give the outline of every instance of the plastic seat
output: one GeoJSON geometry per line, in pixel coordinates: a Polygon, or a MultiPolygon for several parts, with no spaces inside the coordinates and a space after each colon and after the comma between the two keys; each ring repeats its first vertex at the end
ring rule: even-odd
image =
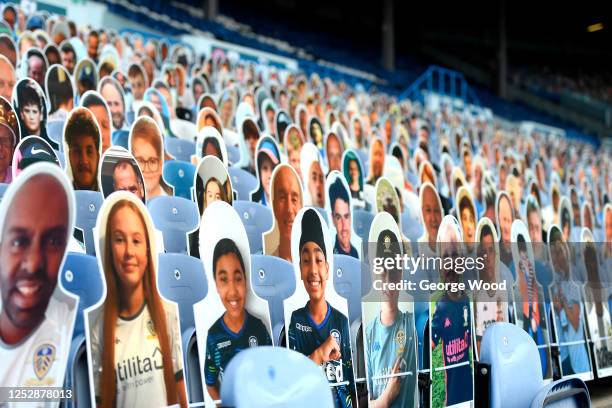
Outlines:
{"type": "Polygon", "coordinates": [[[324,220],[326,223],[328,227],[329,225],[329,221],[327,212],[324,208],[316,207],[313,206],[312,208],[314,208],[321,216],[324,220]]]}
{"type": "Polygon", "coordinates": [[[334,406],[331,390],[325,376],[322,373],[321,368],[304,355],[295,351],[279,347],[264,346],[242,351],[233,358],[226,368],[221,388],[221,398],[223,406],[230,406],[238,408],[289,407],[300,408],[305,407],[330,408],[334,406]]]}
{"type": "Polygon", "coordinates": [[[200,219],[197,205],[192,201],[181,197],[165,196],[159,196],[147,202],[147,207],[149,210],[156,228],[162,231],[165,250],[166,252],[177,253],[187,253],[187,233],[193,231],[198,227],[200,219]]]}
{"type": "Polygon", "coordinates": [[[179,310],[181,332],[185,365],[185,376],[190,402],[196,402],[203,401],[202,379],[199,365],[197,345],[195,334],[195,327],[193,305],[206,297],[208,288],[205,272],[201,260],[184,254],[168,253],[159,255],[157,280],[160,293],[164,298],[177,303],[179,310]]]}
{"type": "Polygon", "coordinates": [[[4,183],[0,183],[0,201],[1,201],[9,185],[10,184],[4,183]]]}
{"type": "Polygon", "coordinates": [[[271,318],[273,343],[276,345],[280,343],[280,336],[284,323],[284,310],[283,301],[294,293],[296,287],[295,276],[293,269],[293,265],[289,262],[278,257],[263,255],[251,255],[251,285],[256,294],[267,301],[271,318]]]}
{"type": "Polygon", "coordinates": [[[60,277],[63,287],[69,292],[79,297],[78,306],[66,372],[65,383],[66,388],[73,390],[74,398],[67,401],[67,407],[78,406],[90,406],[88,367],[85,339],[84,310],[96,304],[103,295],[104,288],[97,258],[85,254],[69,252],[64,263],[60,277]]]}
{"type": "Polygon", "coordinates": [[[411,242],[416,242],[423,234],[423,227],[422,223],[419,218],[415,218],[409,213],[403,212],[401,216],[402,232],[411,242]]]}
{"type": "Polygon", "coordinates": [[[128,145],[129,131],[125,130],[116,130],[112,135],[112,145],[115,146],[120,146],[126,148],[124,149],[128,149],[128,145]]]}
{"type": "Polygon", "coordinates": [[[232,165],[239,162],[241,158],[239,147],[227,144],[226,146],[228,155],[228,160],[230,164],[231,165],[232,165]]]}
{"type": "Polygon", "coordinates": [[[194,165],[188,162],[177,160],[171,160],[164,163],[163,168],[163,179],[174,188],[174,195],[180,197],[191,200],[192,196],[192,190],[194,179],[196,169],[194,165]]]}
{"type": "Polygon", "coordinates": [[[58,145],[58,150],[63,152],[63,134],[65,122],[64,120],[57,120],[48,122],[46,126],[47,132],[48,137],[54,142],[58,145]]]}
{"type": "Polygon", "coordinates": [[[271,210],[267,207],[261,204],[248,201],[237,200],[233,202],[233,206],[237,213],[240,215],[248,237],[250,249],[252,254],[259,254],[263,253],[263,243],[262,234],[270,229],[273,223],[273,215],[271,210]]]}
{"type": "Polygon", "coordinates": [[[60,164],[62,168],[66,168],[65,156],[63,151],[54,150],[54,151],[58,158],[60,164]]]}
{"type": "Polygon", "coordinates": [[[192,161],[191,160],[191,156],[195,154],[196,147],[194,142],[192,141],[171,137],[165,137],[164,142],[166,151],[177,160],[188,162],[192,161]]]}
{"type": "Polygon", "coordinates": [[[374,216],[371,212],[365,210],[359,209],[353,209],[353,225],[354,229],[357,234],[362,240],[362,242],[367,242],[368,240],[371,223],[372,223],[374,216]]]}
{"type": "Polygon", "coordinates": [[[517,326],[509,323],[495,323],[487,328],[482,339],[480,361],[490,366],[490,407],[495,408],[506,407],[510,401],[513,407],[521,408],[526,407],[538,408],[548,406],[586,407],[591,405],[585,383],[579,379],[559,380],[545,386],[543,381],[542,370],[537,346],[529,334],[517,326]]]}
{"type": "Polygon", "coordinates": [[[93,229],[96,224],[98,213],[104,199],[102,193],[96,191],[74,190],[77,209],[75,227],[82,230],[86,254],[95,256],[95,242],[93,234],[93,229]]]}
{"type": "Polygon", "coordinates": [[[338,254],[334,254],[333,263],[334,269],[333,280],[335,289],[338,294],[347,300],[349,311],[349,321],[351,325],[361,317],[361,301],[362,293],[361,270],[362,265],[360,260],[351,256],[338,254]]]}
{"type": "Polygon", "coordinates": [[[229,167],[228,172],[231,178],[232,185],[237,194],[237,199],[240,200],[250,201],[251,192],[257,188],[258,184],[257,178],[247,171],[239,168],[233,167],[229,167]]]}

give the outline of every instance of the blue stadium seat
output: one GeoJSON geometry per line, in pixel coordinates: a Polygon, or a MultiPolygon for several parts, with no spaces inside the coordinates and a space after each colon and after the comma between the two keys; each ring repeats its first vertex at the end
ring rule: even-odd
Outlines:
{"type": "Polygon", "coordinates": [[[421,220],[412,216],[409,212],[403,212],[401,216],[402,232],[411,242],[416,242],[423,234],[423,226],[421,220]]]}
{"type": "Polygon", "coordinates": [[[228,172],[231,178],[232,185],[237,194],[237,200],[243,200],[250,201],[251,192],[257,188],[258,184],[257,178],[247,171],[239,168],[233,167],[229,167],[228,172]]]}
{"type": "Polygon", "coordinates": [[[310,407],[325,408],[330,408],[334,406],[330,387],[320,368],[308,358],[302,354],[295,351],[279,347],[264,346],[256,348],[247,349],[236,355],[230,362],[226,368],[221,388],[221,398],[223,406],[229,406],[239,408],[287,407],[302,408],[310,407]]]}
{"type": "Polygon", "coordinates": [[[321,216],[328,226],[329,226],[329,221],[327,211],[323,208],[312,206],[321,216]]]}
{"type": "Polygon", "coordinates": [[[1,201],[9,185],[10,184],[4,183],[0,183],[0,201],[1,201]]]}
{"type": "Polygon", "coordinates": [[[112,137],[112,145],[115,146],[120,146],[126,148],[124,149],[128,149],[128,145],[129,131],[125,130],[117,130],[113,132],[112,137]]]}
{"type": "Polygon", "coordinates": [[[372,223],[374,216],[371,212],[365,210],[359,209],[353,209],[353,225],[354,229],[357,234],[362,240],[362,242],[367,242],[368,240],[371,223],[372,223]]]}
{"type": "Polygon", "coordinates": [[[273,344],[278,345],[280,342],[280,336],[284,323],[284,312],[283,301],[294,293],[296,285],[293,265],[289,262],[278,257],[263,255],[251,255],[251,282],[253,289],[258,296],[266,300],[268,303],[272,327],[273,344]]]}
{"type": "Polygon", "coordinates": [[[347,299],[349,311],[349,321],[351,325],[361,317],[361,302],[362,294],[361,271],[362,264],[360,260],[351,256],[338,254],[334,254],[333,260],[334,271],[333,276],[334,287],[337,293],[344,298],[347,299]]]}
{"type": "Polygon", "coordinates": [[[57,120],[48,122],[46,126],[47,130],[47,134],[50,139],[58,145],[59,151],[63,151],[63,132],[65,121],[63,120],[57,120]]]}
{"type": "Polygon", "coordinates": [[[90,255],[95,255],[95,242],[93,234],[93,229],[96,224],[98,213],[104,199],[102,193],[95,191],[75,190],[75,196],[77,209],[76,216],[75,228],[82,229],[86,253],[90,255]]]}
{"type": "Polygon", "coordinates": [[[168,253],[158,255],[158,274],[157,279],[160,292],[164,298],[177,303],[179,310],[184,359],[185,363],[185,376],[190,402],[196,402],[203,401],[202,379],[199,365],[197,345],[195,334],[195,327],[193,305],[206,297],[208,288],[205,272],[201,260],[184,254],[168,253]]]}
{"type": "Polygon", "coordinates": [[[194,142],[187,140],[171,137],[165,137],[164,142],[166,151],[177,160],[188,162],[192,161],[191,160],[191,156],[195,154],[196,147],[194,142]]]}
{"type": "Polygon", "coordinates": [[[262,234],[270,229],[273,224],[273,213],[269,208],[261,204],[248,201],[237,200],[232,203],[234,208],[241,218],[247,234],[249,242],[250,250],[252,254],[259,254],[263,253],[263,243],[262,234]]]}
{"type": "Polygon", "coordinates": [[[226,147],[228,155],[228,160],[230,164],[231,165],[232,165],[239,162],[241,158],[240,151],[239,147],[228,144],[227,143],[226,147]]]}
{"type": "Polygon", "coordinates": [[[63,151],[54,150],[54,151],[58,158],[60,163],[61,167],[65,169],[66,167],[66,165],[64,153],[63,151]]]}
{"type": "Polygon", "coordinates": [[[147,205],[156,228],[162,231],[164,243],[165,251],[175,253],[187,253],[187,233],[196,229],[199,225],[200,218],[197,205],[192,201],[181,197],[165,196],[161,196],[148,201],[147,205]]]}
{"type": "Polygon", "coordinates": [[[67,291],[79,297],[77,313],[68,360],[64,387],[74,390],[74,399],[67,401],[67,407],[78,406],[89,406],[90,401],[89,394],[90,390],[88,372],[88,366],[85,341],[84,310],[96,304],[102,296],[104,289],[102,276],[100,272],[97,258],[89,255],[69,252],[66,257],[60,278],[63,286],[67,291]]]}
{"type": "Polygon", "coordinates": [[[163,166],[163,179],[174,188],[174,195],[180,197],[191,200],[192,196],[192,190],[194,179],[196,169],[194,165],[188,162],[177,160],[171,160],[165,162],[163,166]]]}
{"type": "Polygon", "coordinates": [[[590,398],[584,382],[576,379],[556,381],[545,386],[543,381],[542,370],[537,346],[529,334],[516,325],[508,323],[495,323],[487,328],[482,339],[480,361],[490,366],[490,384],[491,408],[499,408],[507,406],[510,401],[513,407],[529,407],[536,408],[550,406],[586,407],[590,406],[590,398]]]}

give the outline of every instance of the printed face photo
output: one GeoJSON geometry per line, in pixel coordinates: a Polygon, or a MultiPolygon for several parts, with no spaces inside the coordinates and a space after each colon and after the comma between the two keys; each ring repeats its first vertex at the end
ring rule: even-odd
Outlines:
{"type": "Polygon", "coordinates": [[[290,125],[286,130],[285,135],[285,139],[284,144],[287,151],[288,161],[291,166],[295,169],[298,174],[301,174],[301,149],[303,145],[303,138],[300,132],[301,132],[296,126],[290,125]]]}
{"type": "Polygon", "coordinates": [[[108,197],[101,208],[97,223],[98,239],[101,272],[106,286],[106,297],[86,311],[86,335],[91,375],[93,379],[91,390],[99,404],[105,404],[108,399],[121,406],[133,405],[145,395],[152,400],[187,407],[186,392],[184,384],[178,306],[165,300],[159,295],[156,278],[157,268],[156,239],[152,220],[142,201],[133,194],[121,190],[108,197]]]}
{"type": "Polygon", "coordinates": [[[509,244],[510,242],[511,229],[513,220],[512,205],[509,198],[507,194],[501,194],[501,192],[498,196],[497,213],[497,222],[500,233],[501,242],[505,244],[509,244]]]}
{"type": "Polygon", "coordinates": [[[87,91],[82,97],[80,102],[81,106],[88,108],[92,112],[100,130],[102,148],[102,152],[105,152],[111,145],[111,121],[110,112],[101,94],[95,91],[87,91]]]}
{"type": "Polygon", "coordinates": [[[329,133],[327,137],[327,141],[326,154],[328,165],[329,171],[336,170],[340,171],[342,163],[342,154],[343,152],[342,145],[338,137],[335,133],[329,133]]]}
{"type": "Polygon", "coordinates": [[[133,97],[135,101],[139,101],[143,99],[144,93],[147,87],[147,82],[145,78],[145,74],[144,70],[141,65],[137,64],[132,64],[128,70],[128,79],[130,87],[133,97]]]}
{"type": "Polygon", "coordinates": [[[163,152],[161,132],[155,121],[147,117],[143,116],[137,119],[132,126],[130,134],[129,143],[130,151],[137,161],[144,178],[147,199],[151,199],[160,195],[167,193],[165,186],[162,185],[163,152]]]}
{"type": "Polygon", "coordinates": [[[320,208],[324,208],[325,204],[325,196],[324,187],[325,181],[323,173],[320,162],[314,160],[310,166],[308,177],[308,187],[310,195],[312,199],[312,205],[320,208]]]}
{"type": "Polygon", "coordinates": [[[103,155],[99,183],[103,194],[106,199],[114,191],[126,191],[133,194],[142,201],[146,203],[144,180],[139,167],[133,156],[126,150],[120,147],[113,146],[103,155]]]}
{"type": "Polygon", "coordinates": [[[422,217],[425,228],[430,244],[437,239],[438,229],[442,219],[442,210],[436,190],[431,184],[427,184],[421,187],[423,189],[420,195],[421,197],[421,205],[422,217]]]}
{"type": "Polygon", "coordinates": [[[200,160],[195,177],[194,189],[196,196],[196,200],[201,215],[209,204],[220,200],[226,202],[231,205],[233,201],[233,196],[231,180],[224,164],[217,158],[213,156],[206,156],[200,160]]]}
{"type": "Polygon", "coordinates": [[[97,180],[98,166],[100,158],[100,132],[94,116],[87,108],[76,108],[70,114],[66,122],[64,138],[67,155],[71,173],[74,180],[74,189],[98,191],[97,180]]]}
{"type": "Polygon", "coordinates": [[[76,89],[79,96],[90,90],[96,90],[98,78],[97,77],[97,72],[95,64],[92,60],[87,58],[79,61],[75,69],[74,79],[76,84],[76,89]]]}
{"type": "Polygon", "coordinates": [[[369,177],[370,181],[376,181],[383,174],[385,155],[383,142],[379,139],[375,139],[371,147],[370,152],[370,175],[369,177]]]}
{"type": "Polygon", "coordinates": [[[41,136],[46,135],[46,131],[43,126],[46,122],[46,104],[42,90],[38,84],[28,77],[19,81],[16,86],[15,91],[13,95],[16,99],[13,104],[15,106],[19,116],[19,120],[21,127],[21,133],[23,137],[31,135],[41,136]]]}
{"type": "Polygon", "coordinates": [[[124,128],[125,118],[125,107],[123,91],[115,79],[109,77],[102,80],[101,85],[99,89],[100,93],[105,100],[108,106],[110,111],[113,129],[117,130],[124,128]]]}
{"type": "Polygon", "coordinates": [[[282,163],[274,174],[273,185],[273,211],[280,235],[280,242],[291,243],[291,233],[295,217],[303,205],[302,198],[302,191],[300,182],[294,170],[282,163]]]}
{"type": "Polygon", "coordinates": [[[0,36],[0,54],[6,57],[9,61],[12,67],[15,67],[17,64],[17,49],[15,44],[12,38],[5,33],[1,33],[0,36]]]}
{"type": "Polygon", "coordinates": [[[0,337],[5,344],[14,344],[18,343],[36,329],[45,317],[45,312],[56,286],[60,267],[66,248],[69,229],[69,205],[66,191],[57,178],[51,175],[41,173],[30,178],[15,193],[5,215],[0,246],[0,277],[2,300],[2,311],[0,315],[0,337]]]}
{"type": "Polygon", "coordinates": [[[14,69],[10,62],[4,55],[5,54],[0,54],[0,96],[4,97],[6,100],[11,101],[13,98],[13,90],[16,82],[14,69]]]}

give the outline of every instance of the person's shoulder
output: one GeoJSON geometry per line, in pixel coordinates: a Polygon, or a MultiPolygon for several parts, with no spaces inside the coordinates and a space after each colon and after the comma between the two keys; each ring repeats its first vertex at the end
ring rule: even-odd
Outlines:
{"type": "Polygon", "coordinates": [[[222,334],[224,333],[224,329],[222,323],[223,315],[218,318],[208,330],[208,337],[210,338],[214,335],[222,334]]]}
{"type": "Polygon", "coordinates": [[[306,307],[307,306],[305,306],[295,310],[291,313],[291,321],[303,321],[307,319],[307,315],[308,313],[306,307]]]}
{"type": "Polygon", "coordinates": [[[259,318],[253,315],[247,311],[245,310],[247,315],[248,321],[248,325],[249,325],[251,329],[264,330],[266,329],[266,326],[263,321],[259,318]]]}
{"type": "Polygon", "coordinates": [[[330,318],[332,318],[337,321],[346,322],[348,325],[348,319],[346,315],[337,309],[330,305],[329,306],[331,311],[330,314],[330,318]]]}

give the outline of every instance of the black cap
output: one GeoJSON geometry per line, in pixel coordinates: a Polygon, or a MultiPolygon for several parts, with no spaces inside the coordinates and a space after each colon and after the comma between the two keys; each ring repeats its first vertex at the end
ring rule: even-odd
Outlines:
{"type": "Polygon", "coordinates": [[[21,155],[18,165],[18,169],[22,170],[34,163],[44,161],[60,165],[59,160],[56,154],[42,138],[38,137],[29,137],[19,148],[21,155]]]}
{"type": "Polygon", "coordinates": [[[377,241],[376,250],[376,256],[381,258],[392,257],[400,253],[398,240],[395,234],[391,230],[385,229],[379,233],[377,241]]]}
{"type": "Polygon", "coordinates": [[[308,242],[313,242],[320,247],[327,260],[325,243],[320,219],[316,210],[309,208],[304,212],[301,223],[302,229],[299,244],[299,248],[300,254],[304,245],[308,242]]]}

